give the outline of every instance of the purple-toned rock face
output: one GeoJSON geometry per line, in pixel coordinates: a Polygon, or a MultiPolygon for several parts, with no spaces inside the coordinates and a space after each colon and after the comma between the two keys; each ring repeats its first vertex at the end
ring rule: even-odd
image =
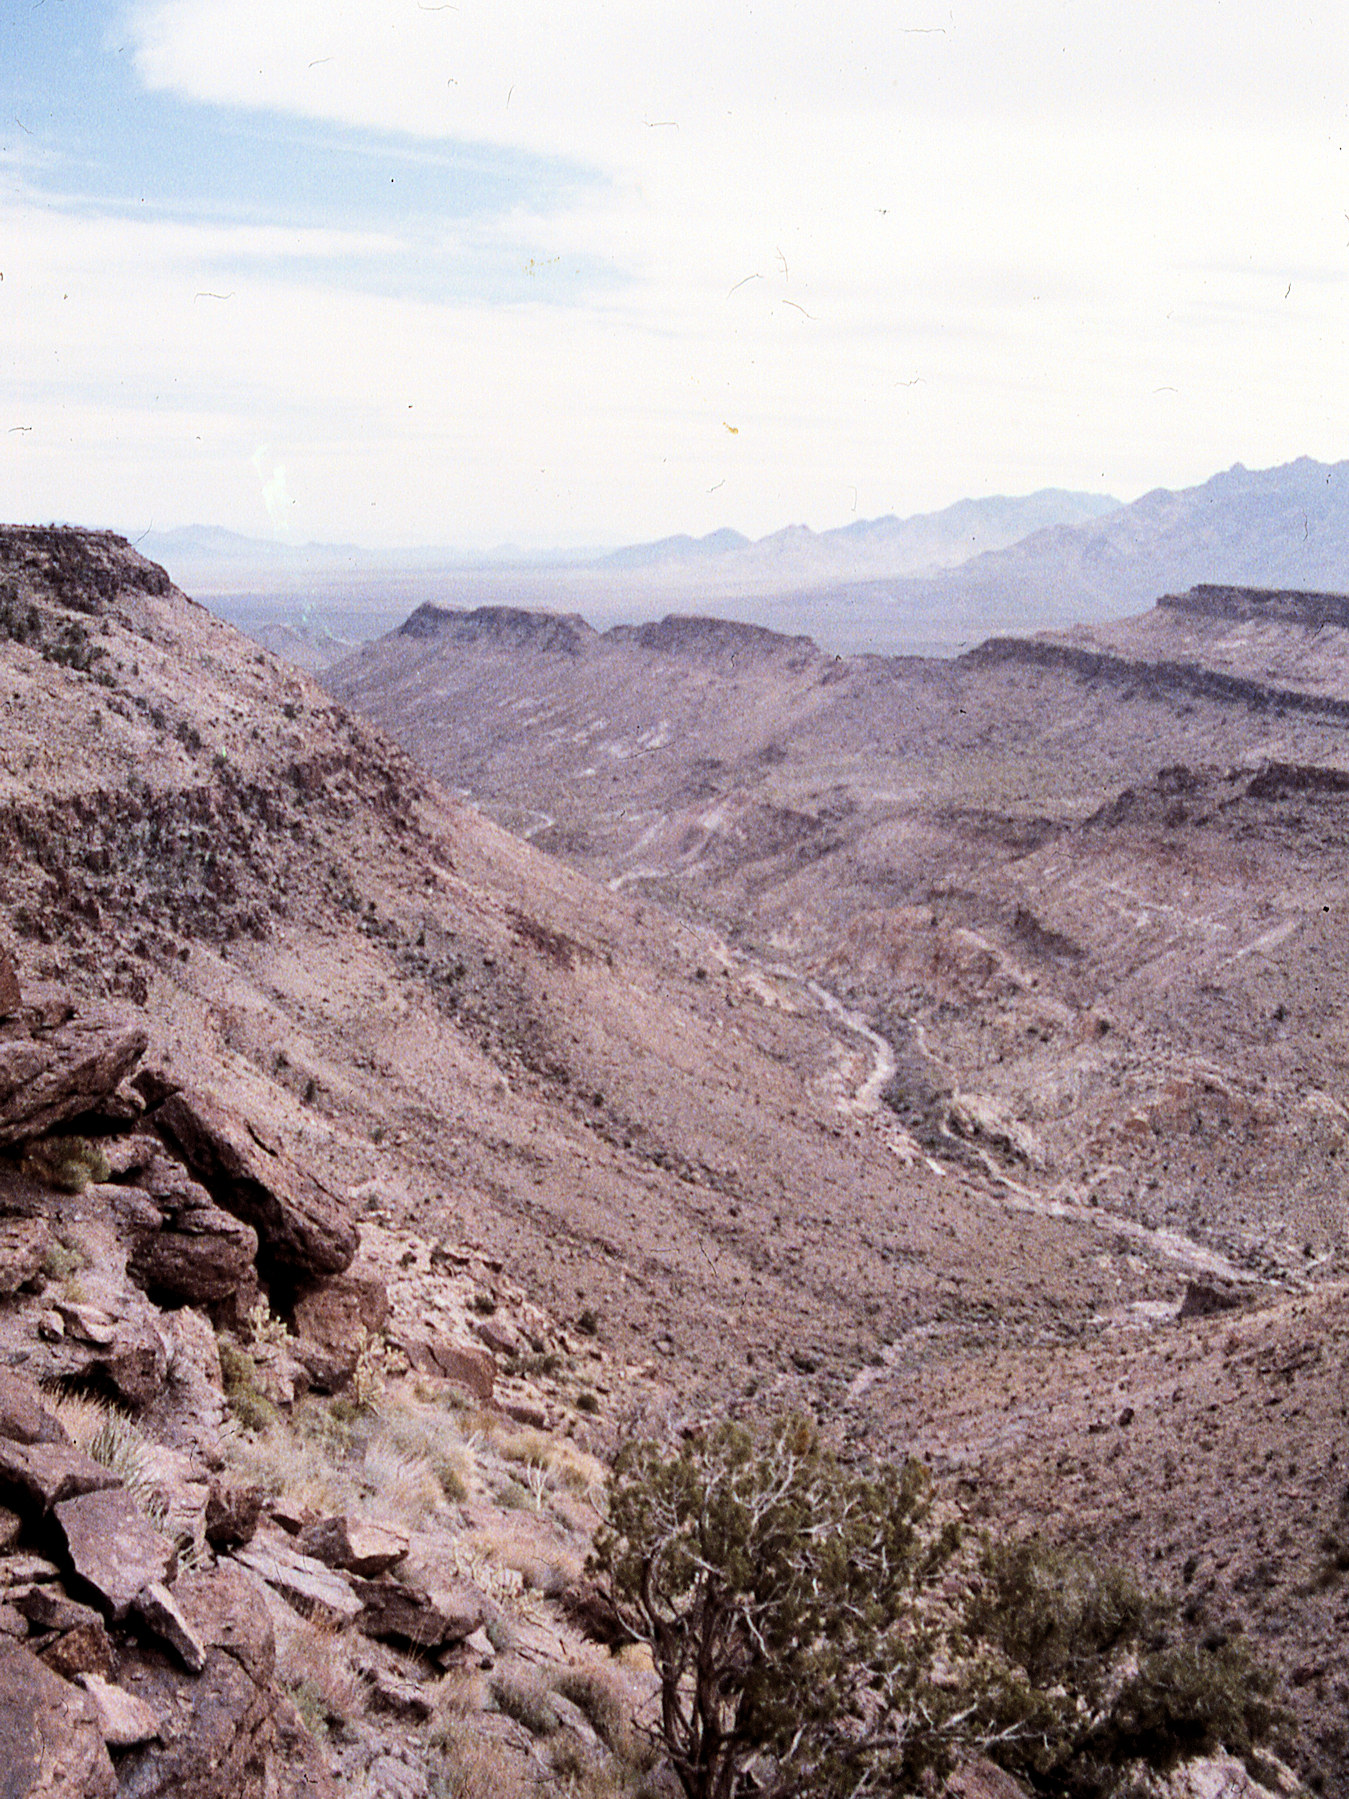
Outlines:
{"type": "Polygon", "coordinates": [[[81,1581],[94,1590],[114,1619],[124,1618],[143,1590],[168,1578],[177,1560],[173,1545],[151,1524],[129,1495],[119,1488],[85,1495],[55,1505],[55,1512],[73,1568],[81,1581]]]}
{"type": "Polygon", "coordinates": [[[69,1020],[52,1030],[0,1040],[0,1147],[33,1139],[67,1120],[91,1110],[113,1092],[140,1060],[148,1041],[145,1029],[121,1015],[93,1014],[69,1020]]]}
{"type": "Polygon", "coordinates": [[[216,1099],[202,1094],[182,1092],[169,1097],[155,1114],[155,1122],[218,1204],[253,1227],[265,1256],[294,1277],[317,1279],[344,1271],[358,1248],[358,1234],[343,1205],[284,1154],[263,1147],[246,1119],[216,1099]]]}
{"type": "Polygon", "coordinates": [[[118,1783],[105,1745],[96,1707],[85,1692],[54,1675],[26,1648],[0,1639],[0,1743],[3,1747],[3,1792],[19,1799],[113,1799],[118,1783]]]}

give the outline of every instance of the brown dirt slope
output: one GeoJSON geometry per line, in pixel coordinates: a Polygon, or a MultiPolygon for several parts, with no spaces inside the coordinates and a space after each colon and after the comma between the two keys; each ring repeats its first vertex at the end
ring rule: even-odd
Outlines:
{"type": "MultiPolygon", "coordinates": [[[[1346,1411],[1337,1335],[1349,1255],[1345,851],[1349,836],[1349,677],[1342,598],[1207,588],[1107,629],[993,646],[950,663],[828,658],[793,640],[712,654],[702,645],[582,634],[566,655],[479,624],[471,643],[451,623],[373,646],[328,677],[466,797],[623,894],[639,893],[734,940],[742,965],[794,995],[785,971],[819,979],[886,1042],[891,1064],[885,1095],[913,1143],[959,1181],[987,1171],[990,1213],[1098,1231],[1087,1262],[1126,1285],[1102,1300],[1093,1328],[1035,1344],[997,1309],[970,1335],[964,1239],[952,1246],[948,1280],[963,1302],[948,1312],[916,1308],[849,1384],[851,1428],[887,1444],[910,1432],[953,1471],[974,1465],[980,1506],[1138,1559],[1204,1593],[1195,1619],[1251,1631],[1286,1667],[1305,1726],[1305,1761],[1340,1792],[1349,1778],[1335,1637],[1341,1626],[1338,1471],[1346,1411]],[[1292,1295],[1229,1326],[1177,1320],[1133,1282],[1166,1245],[1292,1295]]],[[[1036,1267],[1015,1251],[1027,1301],[1061,1304],[1063,1265],[1036,1267]]],[[[890,1265],[896,1296],[917,1272],[903,1253],[890,1265]]]]}

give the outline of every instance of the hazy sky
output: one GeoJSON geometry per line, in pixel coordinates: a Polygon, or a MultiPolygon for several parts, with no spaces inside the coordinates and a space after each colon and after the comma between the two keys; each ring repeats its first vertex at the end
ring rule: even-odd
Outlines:
{"type": "Polygon", "coordinates": [[[84,0],[20,0],[4,7],[0,185],[0,515],[162,529],[199,520],[254,534],[381,543],[614,543],[731,524],[753,535],[1056,485],[1136,494],[1199,481],[1223,466],[1348,455],[1349,11],[1335,4],[1271,6],[1268,0],[754,0],[456,0],[147,0],[130,8],[84,0]]]}

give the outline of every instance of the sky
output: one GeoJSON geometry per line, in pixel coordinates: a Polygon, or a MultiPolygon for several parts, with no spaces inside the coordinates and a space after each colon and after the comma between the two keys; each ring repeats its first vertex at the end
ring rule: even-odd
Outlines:
{"type": "Polygon", "coordinates": [[[0,36],[0,516],[148,531],[206,522],[259,537],[384,545],[610,545],[731,525],[749,534],[936,509],[961,497],[1065,487],[1119,495],[1197,483],[1223,467],[1349,455],[1349,8],[1249,0],[685,0],[167,0],[2,0],[0,36]]]}

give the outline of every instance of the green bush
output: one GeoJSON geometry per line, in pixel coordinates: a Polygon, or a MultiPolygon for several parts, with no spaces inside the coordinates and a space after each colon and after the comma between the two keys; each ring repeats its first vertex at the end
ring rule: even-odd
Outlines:
{"type": "Polygon", "coordinates": [[[928,1473],[914,1462],[865,1470],[842,1464],[803,1420],[787,1418],[758,1433],[729,1422],[673,1446],[627,1444],[616,1459],[608,1512],[591,1563],[629,1635],[650,1647],[661,1684],[661,1738],[688,1799],[836,1799],[864,1793],[910,1794],[930,1791],[962,1752],[985,1753],[1048,1799],[1110,1799],[1127,1791],[1144,1768],[1164,1774],[1179,1763],[1224,1747],[1258,1772],[1260,1747],[1278,1744],[1284,1722],[1272,1676],[1238,1645],[1197,1643],[1182,1633],[1175,1604],[1142,1588],[1127,1570],[1040,1544],[988,1541],[961,1558],[958,1532],[939,1518],[928,1473]]]}
{"type": "Polygon", "coordinates": [[[79,1136],[53,1136],[30,1143],[25,1150],[22,1165],[24,1174],[60,1191],[72,1194],[81,1194],[91,1182],[102,1182],[108,1179],[110,1170],[106,1155],[101,1149],[79,1136]]]}
{"type": "Polygon", "coordinates": [[[276,1409],[264,1394],[259,1383],[257,1366],[252,1355],[226,1337],[218,1339],[224,1393],[237,1421],[247,1430],[260,1433],[276,1422],[278,1415],[276,1409]]]}
{"type": "Polygon", "coordinates": [[[1164,1773],[1183,1761],[1224,1749],[1255,1764],[1260,1746],[1277,1742],[1288,1717],[1276,1701],[1274,1677],[1237,1642],[1204,1645],[1181,1635],[1175,1603],[1141,1588],[1125,1569],[1033,1541],[985,1545],[976,1596],[967,1613],[970,1632],[987,1657],[978,1716],[993,1739],[990,1756],[1043,1794],[1102,1799],[1120,1788],[1132,1763],[1164,1773]]]}
{"type": "Polygon", "coordinates": [[[670,1451],[650,1442],[626,1446],[616,1459],[608,1524],[599,1534],[592,1563],[634,1638],[649,1643],[661,1683],[662,1736],[688,1799],[730,1799],[754,1787],[768,1793],[808,1793],[817,1799],[869,1790],[908,1791],[949,1767],[958,1737],[958,1696],[935,1679],[943,1631],[925,1603],[957,1548],[957,1532],[936,1519],[929,1476],[916,1462],[862,1474],[839,1462],[807,1422],[792,1417],[760,1435],[727,1423],[670,1451]]]}

